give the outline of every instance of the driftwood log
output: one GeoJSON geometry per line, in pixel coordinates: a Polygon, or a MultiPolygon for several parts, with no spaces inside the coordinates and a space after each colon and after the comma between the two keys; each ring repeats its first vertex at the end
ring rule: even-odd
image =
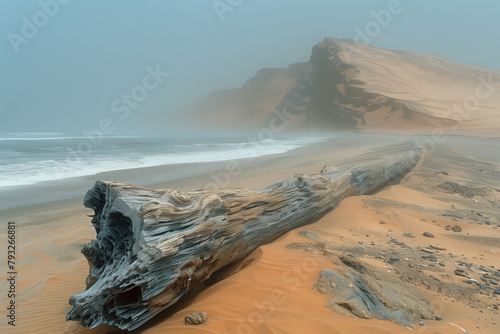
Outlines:
{"type": "Polygon", "coordinates": [[[86,291],[72,296],[70,300],[71,309],[66,312],[67,320],[76,320],[85,326],[95,327],[101,324],[113,325],[121,329],[132,330],[140,326],[157,314],[175,303],[191,289],[210,277],[217,270],[248,255],[259,246],[270,242],[288,231],[312,222],[332,209],[343,199],[349,196],[367,194],[405,175],[412,170],[420,158],[421,152],[417,150],[410,150],[397,155],[386,157],[352,167],[336,168],[324,168],[319,175],[297,175],[291,179],[279,182],[265,188],[255,190],[241,189],[200,190],[183,193],[172,189],[152,190],[121,182],[98,182],[85,194],[84,205],[96,211],[92,221],[97,234],[97,238],[82,246],[82,252],[87,259],[90,267],[86,291]]]}

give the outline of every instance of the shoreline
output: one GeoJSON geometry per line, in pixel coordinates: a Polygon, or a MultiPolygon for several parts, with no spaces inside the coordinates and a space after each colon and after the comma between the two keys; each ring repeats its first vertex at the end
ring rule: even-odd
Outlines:
{"type": "Polygon", "coordinates": [[[96,180],[115,180],[134,184],[145,187],[153,187],[159,185],[166,186],[170,184],[181,186],[180,180],[186,180],[192,178],[203,178],[205,183],[214,183],[213,178],[203,177],[217,171],[226,170],[227,165],[236,163],[239,167],[247,169],[255,167],[262,163],[269,163],[290,155],[302,154],[310,150],[315,151],[321,151],[324,146],[331,142],[342,140],[342,136],[331,138],[325,138],[313,143],[281,153],[262,155],[254,157],[226,160],[172,164],[108,171],[90,175],[68,178],[60,180],[39,182],[35,184],[6,187],[0,190],[0,213],[27,206],[73,199],[83,198],[87,190],[92,188],[96,180]]]}
{"type": "MultiPolygon", "coordinates": [[[[0,189],[0,212],[5,210],[37,204],[46,203],[72,198],[83,197],[88,189],[92,188],[95,181],[100,180],[118,180],[139,185],[146,187],[160,183],[166,183],[180,179],[199,176],[204,173],[203,168],[206,168],[206,173],[223,168],[230,161],[235,161],[239,164],[246,161],[251,161],[269,157],[276,158],[282,155],[286,155],[289,151],[271,154],[265,153],[256,157],[208,161],[204,161],[155,165],[157,166],[137,167],[106,171],[98,173],[55,180],[45,181],[27,185],[7,186],[0,189]],[[19,200],[19,204],[14,204],[13,198],[19,200]]],[[[292,151],[320,143],[329,139],[317,138],[318,142],[311,143],[291,150],[292,151]]]]}

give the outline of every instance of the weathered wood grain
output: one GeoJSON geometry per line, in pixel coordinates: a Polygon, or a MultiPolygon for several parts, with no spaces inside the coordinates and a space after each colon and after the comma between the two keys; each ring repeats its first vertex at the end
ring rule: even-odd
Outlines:
{"type": "Polygon", "coordinates": [[[92,221],[97,234],[97,238],[82,247],[82,252],[89,262],[90,270],[86,281],[87,290],[70,298],[71,309],[66,313],[68,320],[77,320],[83,325],[93,327],[106,324],[129,330],[137,328],[157,314],[175,303],[192,288],[207,279],[217,270],[248,255],[259,246],[268,243],[286,232],[313,221],[328,212],[346,197],[370,193],[410,172],[418,162],[422,152],[412,150],[352,167],[334,168],[324,168],[319,175],[297,175],[293,178],[256,190],[240,189],[201,190],[183,193],[172,189],[152,190],[121,182],[107,182],[99,181],[85,194],[84,205],[96,211],[92,221]]]}

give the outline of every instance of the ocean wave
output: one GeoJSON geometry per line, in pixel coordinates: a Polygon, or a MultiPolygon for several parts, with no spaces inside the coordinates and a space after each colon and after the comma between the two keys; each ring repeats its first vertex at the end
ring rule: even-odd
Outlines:
{"type": "Polygon", "coordinates": [[[131,142],[129,150],[102,149],[88,156],[75,159],[71,159],[67,156],[67,152],[59,147],[39,148],[40,152],[45,150],[47,155],[33,155],[37,159],[17,161],[10,163],[1,163],[0,168],[0,187],[27,185],[47,181],[61,180],[73,177],[79,177],[117,170],[122,170],[167,165],[208,162],[238,159],[252,159],[260,156],[285,153],[289,151],[318,141],[318,139],[305,138],[298,140],[273,140],[256,142],[222,143],[199,143],[188,145],[171,145],[163,148],[158,146],[155,152],[144,152],[144,146],[134,147],[131,142]],[[171,151],[165,154],[163,149],[171,151]]]}

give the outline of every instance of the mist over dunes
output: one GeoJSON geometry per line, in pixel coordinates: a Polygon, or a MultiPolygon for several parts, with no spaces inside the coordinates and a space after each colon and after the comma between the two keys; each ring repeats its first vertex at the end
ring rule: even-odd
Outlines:
{"type": "Polygon", "coordinates": [[[492,133],[500,127],[500,72],[490,69],[456,63],[441,57],[408,51],[394,51],[367,45],[350,40],[327,38],[313,47],[310,61],[291,65],[287,68],[263,68],[240,88],[217,91],[178,111],[190,120],[208,127],[232,126],[246,128],[262,126],[271,116],[274,109],[283,110],[294,115],[291,128],[312,129],[357,129],[367,131],[431,130],[436,128],[455,129],[476,129],[492,133]]]}

